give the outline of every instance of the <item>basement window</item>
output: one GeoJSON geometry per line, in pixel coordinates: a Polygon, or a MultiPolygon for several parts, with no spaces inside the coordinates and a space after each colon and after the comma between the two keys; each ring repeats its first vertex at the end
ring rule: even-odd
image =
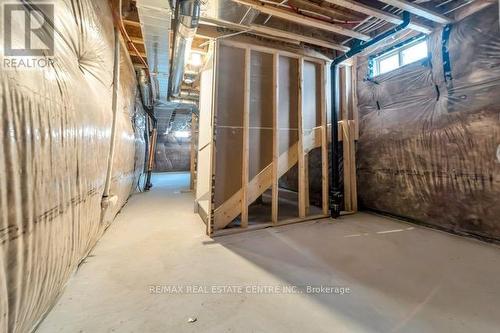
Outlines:
{"type": "Polygon", "coordinates": [[[370,57],[370,71],[372,77],[390,72],[409,64],[428,58],[428,50],[427,39],[424,37],[419,37],[399,44],[379,54],[370,57]]]}

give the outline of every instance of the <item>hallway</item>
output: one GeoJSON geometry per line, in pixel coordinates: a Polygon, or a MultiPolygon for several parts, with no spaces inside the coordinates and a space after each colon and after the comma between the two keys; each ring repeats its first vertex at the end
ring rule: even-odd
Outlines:
{"type": "Polygon", "coordinates": [[[496,332],[500,326],[500,251],[496,246],[364,213],[344,217],[339,221],[324,220],[266,229],[210,239],[205,234],[205,226],[193,210],[193,194],[188,191],[189,173],[155,174],[153,179],[154,187],[150,192],[133,195],[89,256],[69,281],[59,301],[42,323],[37,332],[262,332],[496,332]],[[256,293],[250,286],[297,286],[296,293],[256,293]],[[314,294],[306,292],[308,286],[334,286],[348,288],[345,294],[324,293],[314,294]],[[186,293],[186,286],[197,286],[208,293],[186,293]],[[235,286],[231,292],[220,293],[223,286],[235,286]],[[166,290],[163,286],[182,286],[183,290],[166,290]],[[213,292],[213,286],[222,287],[213,292]]]}

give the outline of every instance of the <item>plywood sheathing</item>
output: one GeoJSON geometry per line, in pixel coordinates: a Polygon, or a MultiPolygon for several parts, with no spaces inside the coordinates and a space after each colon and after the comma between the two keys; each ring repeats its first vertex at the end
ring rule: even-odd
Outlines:
{"type": "Polygon", "coordinates": [[[215,209],[226,201],[242,187],[243,145],[243,109],[245,104],[244,97],[245,66],[245,49],[242,49],[221,45],[219,49],[218,62],[216,66],[217,74],[221,79],[217,80],[216,120],[216,152],[215,156],[216,160],[215,169],[215,209]],[[230,112],[217,112],[220,110],[230,110],[230,112]]]}

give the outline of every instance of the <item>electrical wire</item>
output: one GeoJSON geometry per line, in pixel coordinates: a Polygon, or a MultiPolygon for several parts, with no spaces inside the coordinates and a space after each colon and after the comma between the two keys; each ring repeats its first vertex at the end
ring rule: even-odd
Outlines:
{"type": "Polygon", "coordinates": [[[113,15],[115,23],[116,24],[117,24],[122,36],[125,38],[128,45],[132,47],[133,50],[140,59],[142,63],[145,67],[149,74],[149,67],[147,63],[135,46],[127,32],[124,25],[122,13],[122,0],[119,0],[119,3],[118,14],[115,7],[114,9],[113,1],[109,0],[111,1],[111,5],[113,9],[113,15]]]}

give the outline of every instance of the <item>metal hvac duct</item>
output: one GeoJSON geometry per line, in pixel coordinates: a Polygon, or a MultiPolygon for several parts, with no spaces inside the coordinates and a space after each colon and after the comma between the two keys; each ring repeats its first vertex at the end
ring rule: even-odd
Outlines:
{"type": "Polygon", "coordinates": [[[198,26],[200,14],[200,0],[178,0],[176,7],[176,23],[172,59],[171,73],[170,77],[169,94],[170,99],[179,97],[184,74],[184,70],[186,59],[189,55],[191,44],[198,26]]]}
{"type": "Polygon", "coordinates": [[[148,109],[153,109],[154,105],[154,98],[152,89],[150,84],[145,70],[143,69],[137,69],[136,74],[138,82],[141,95],[141,99],[144,107],[148,109]]]}
{"type": "Polygon", "coordinates": [[[155,105],[168,102],[169,65],[170,45],[171,18],[172,12],[168,0],[137,0],[136,4],[141,24],[142,34],[144,39],[145,47],[151,82],[151,91],[155,105]]]}

